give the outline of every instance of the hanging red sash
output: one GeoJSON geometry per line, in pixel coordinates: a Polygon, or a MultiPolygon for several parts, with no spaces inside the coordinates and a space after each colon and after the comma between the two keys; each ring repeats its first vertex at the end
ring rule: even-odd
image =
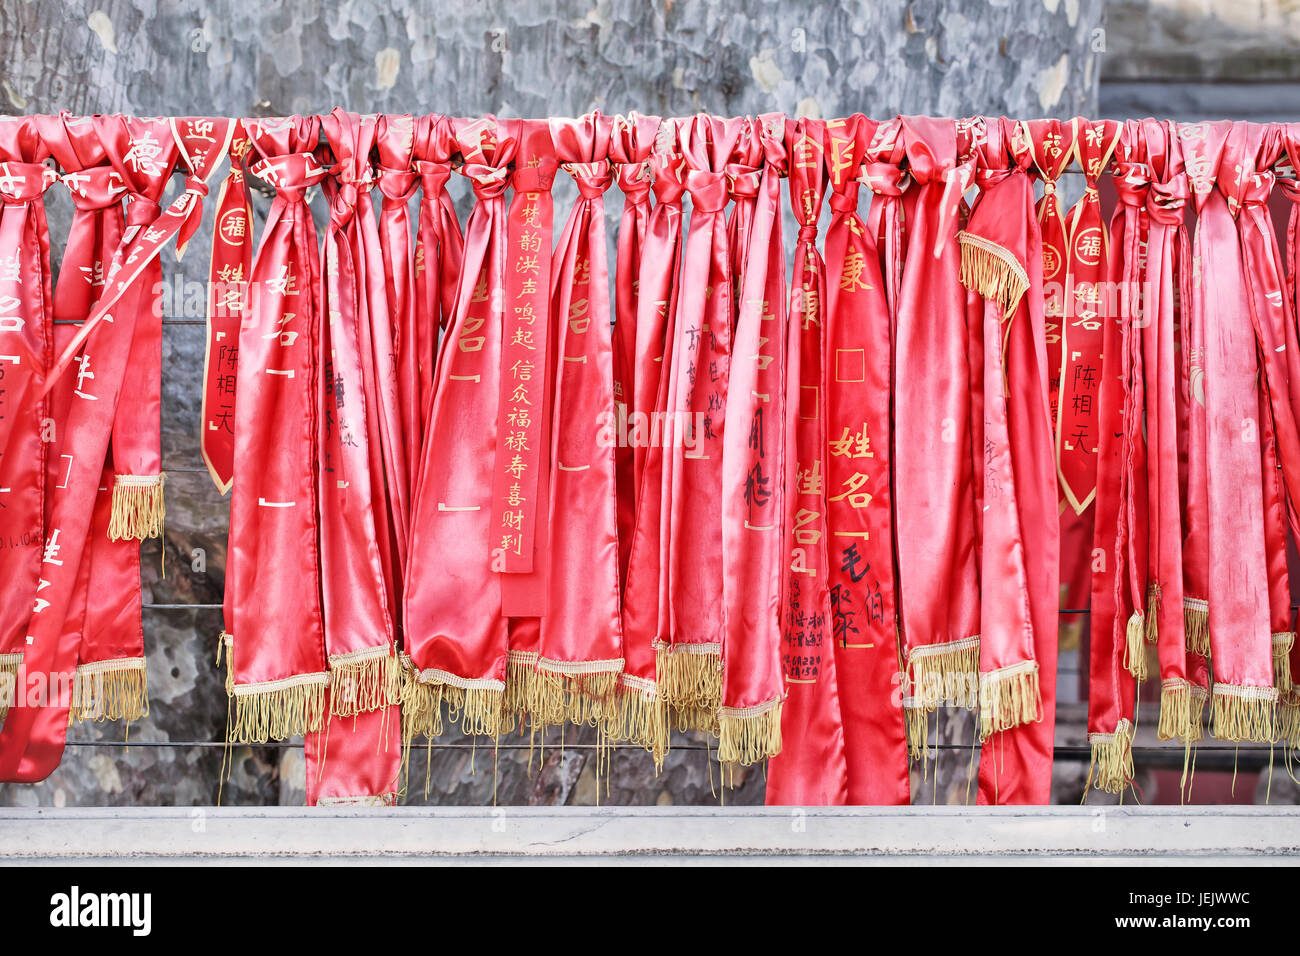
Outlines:
{"type": "MultiPolygon", "coordinates": [[[[834,668],[827,569],[825,457],[826,453],[825,390],[822,369],[825,353],[825,266],[815,244],[826,180],[824,153],[825,125],[821,120],[787,120],[785,134],[790,186],[790,204],[799,227],[794,253],[788,318],[786,326],[785,493],[783,524],[787,557],[783,566],[781,591],[782,657],[785,681],[827,681],[824,691],[834,688],[830,674],[834,668]]],[[[838,791],[832,776],[826,788],[829,795],[838,791]]]]}
{"type": "Polygon", "coordinates": [[[654,172],[649,157],[660,118],[633,114],[614,117],[609,154],[624,201],[617,237],[615,280],[613,346],[616,452],[618,487],[617,507],[619,539],[620,595],[626,585],[640,481],[636,468],[637,450],[627,438],[635,384],[636,362],[636,326],[641,262],[648,235],[651,212],[650,196],[654,172]]]}
{"type": "MultiPolygon", "coordinates": [[[[64,479],[56,488],[27,637],[25,662],[36,693],[27,696],[21,674],[15,704],[0,735],[0,779],[29,782],[46,778],[62,757],[71,700],[70,685],[77,658],[76,634],[64,627],[71,608],[91,518],[92,503],[99,483],[134,330],[134,309],[116,311],[170,239],[192,235],[201,212],[201,197],[206,194],[205,180],[221,161],[228,138],[228,124],[222,121],[219,149],[200,150],[173,129],[168,131],[179,141],[189,170],[185,188],[150,229],[129,229],[107,276],[105,294],[55,362],[42,387],[42,394],[49,391],[75,357],[78,363],[79,386],[66,420],[63,455],[68,463],[64,479]],[[82,372],[95,372],[93,381],[82,372]],[[104,330],[90,341],[94,330],[104,330]]],[[[100,119],[100,134],[111,156],[128,154],[129,131],[120,117],[100,119]]]]}
{"type": "Polygon", "coordinates": [[[1300,412],[1300,388],[1289,383],[1300,382],[1300,351],[1293,311],[1285,293],[1283,267],[1267,203],[1277,177],[1273,169],[1284,149],[1282,128],[1275,125],[1235,124],[1225,147],[1225,162],[1232,158],[1235,176],[1221,185],[1231,207],[1239,207],[1237,219],[1244,278],[1263,371],[1263,390],[1260,421],[1263,434],[1263,474],[1265,481],[1265,526],[1274,681],[1280,696],[1291,695],[1290,655],[1295,641],[1290,622],[1290,592],[1286,553],[1286,529],[1289,516],[1293,533],[1300,534],[1300,434],[1296,426],[1300,412]]]}
{"type": "Polygon", "coordinates": [[[748,251],[737,267],[739,312],[728,391],[727,419],[732,425],[724,433],[722,503],[723,590],[724,624],[722,655],[726,663],[719,716],[719,761],[747,766],[782,752],[782,704],[785,694],[781,657],[781,584],[788,551],[783,537],[786,397],[785,267],[781,234],[780,184],[788,163],[784,145],[785,117],[780,113],[758,116],[750,135],[760,145],[763,164],[746,236],[732,237],[748,251]]]}
{"type": "Polygon", "coordinates": [[[254,249],[253,238],[254,221],[246,175],[246,160],[253,146],[241,121],[235,121],[229,149],[230,168],[217,196],[209,268],[208,313],[201,415],[200,450],[213,481],[223,496],[229,491],[233,481],[234,431],[239,329],[248,303],[248,285],[254,249]]]}
{"type": "Polygon", "coordinates": [[[27,623],[40,572],[42,533],[46,507],[44,478],[48,442],[43,423],[49,413],[48,403],[36,399],[41,378],[52,357],[53,335],[48,233],[42,196],[58,177],[40,162],[45,153],[32,119],[0,121],[0,508],[5,516],[0,539],[0,578],[7,583],[0,597],[0,725],[15,697],[25,689],[19,678],[26,648],[27,623]]]}
{"type": "Polygon", "coordinates": [[[330,678],[324,638],[319,546],[318,466],[322,404],[318,360],[321,331],[320,272],[315,229],[304,197],[326,175],[312,154],[318,144],[319,120],[313,117],[251,121],[246,127],[261,158],[249,170],[277,190],[251,270],[249,306],[240,330],[235,435],[235,482],[232,495],[227,575],[229,617],[226,621],[235,715],[227,736],[236,743],[258,742],[321,730],[330,678]]]}
{"type": "MultiPolygon", "coordinates": [[[[1288,224],[1285,257],[1286,286],[1284,292],[1292,315],[1300,314],[1300,284],[1296,281],[1300,272],[1300,181],[1296,177],[1297,163],[1300,159],[1300,126],[1289,124],[1280,129],[1277,134],[1284,152],[1278,163],[1279,176],[1277,184],[1292,203],[1288,224]]],[[[1288,660],[1291,683],[1290,692],[1280,693],[1279,733],[1291,754],[1300,753],[1300,692],[1297,688],[1295,677],[1300,671],[1300,641],[1293,641],[1288,660]]],[[[1293,491],[1287,486],[1288,506],[1293,491]]],[[[1297,391],[1297,386],[1292,384],[1291,388],[1297,391]]]]}
{"type": "MultiPolygon", "coordinates": [[[[420,402],[421,450],[434,390],[436,357],[441,351],[439,334],[451,319],[460,278],[463,253],[463,237],[454,206],[444,187],[453,171],[450,159],[456,148],[454,132],[450,118],[434,114],[415,119],[414,167],[421,180],[421,198],[415,250],[414,347],[419,359],[418,369],[420,402]]],[[[413,474],[418,478],[418,460],[413,474]]]]}
{"type": "Polygon", "coordinates": [[[898,585],[903,640],[910,693],[927,712],[944,702],[973,708],[978,698],[979,628],[980,611],[975,544],[973,454],[968,427],[971,400],[965,294],[960,282],[957,234],[959,200],[974,173],[969,163],[958,163],[955,122],[908,117],[902,119],[904,145],[914,186],[903,196],[909,231],[898,305],[894,381],[895,435],[894,458],[898,585]]]}
{"type": "MultiPolygon", "coordinates": [[[[130,307],[136,310],[135,336],[118,405],[112,440],[115,469],[113,514],[109,529],[110,538],[142,539],[162,535],[164,507],[160,444],[162,325],[162,275],[160,259],[154,258],[145,266],[141,280],[119,300],[118,313],[130,307]]],[[[107,146],[107,157],[127,187],[126,235],[149,229],[161,214],[159,203],[177,157],[176,141],[167,121],[125,118],[127,141],[107,146]]]]}
{"type": "MultiPolygon", "coordinates": [[[[826,237],[827,281],[827,341],[823,374],[826,392],[828,577],[835,665],[848,766],[848,801],[853,804],[907,804],[910,800],[907,761],[908,740],[900,691],[901,680],[893,554],[893,516],[891,480],[891,323],[878,239],[857,213],[859,184],[856,176],[879,127],[860,115],[826,125],[825,155],[832,188],[832,218],[826,237]]],[[[923,727],[912,735],[915,747],[924,745],[924,710],[919,710],[923,727]]]]}
{"type": "Polygon", "coordinates": [[[502,731],[507,648],[507,621],[501,612],[501,588],[492,551],[501,541],[492,521],[500,435],[497,430],[502,358],[502,302],[506,294],[506,190],[517,141],[510,127],[490,116],[480,120],[455,122],[456,138],[465,161],[460,170],[471,182],[477,200],[466,226],[463,263],[453,313],[437,368],[436,388],[427,423],[421,464],[413,501],[411,546],[403,594],[406,648],[416,672],[403,688],[403,742],[408,745],[415,735],[437,736],[442,730],[441,702],[445,699],[465,733],[496,736],[502,731]]]}
{"type": "Polygon", "coordinates": [[[659,127],[651,160],[656,203],[650,217],[638,272],[635,363],[627,437],[634,450],[634,473],[638,481],[635,521],[623,602],[624,670],[620,677],[622,692],[620,720],[616,735],[648,750],[660,767],[669,742],[666,708],[657,684],[656,647],[669,639],[667,614],[661,614],[660,597],[665,577],[660,550],[668,532],[661,513],[665,494],[665,439],[672,441],[668,414],[670,371],[676,334],[676,316],[683,247],[682,197],[684,193],[685,160],[678,150],[678,121],[664,120],[659,127]]]}
{"type": "Polygon", "coordinates": [[[1146,377],[1146,429],[1148,452],[1148,590],[1147,639],[1157,642],[1161,681],[1159,739],[1189,739],[1193,688],[1187,678],[1183,607],[1183,478],[1180,473],[1178,392],[1181,386],[1181,360],[1178,354],[1178,330],[1187,318],[1181,313],[1188,304],[1184,296],[1190,249],[1182,218],[1189,193],[1175,127],[1150,120],[1143,123],[1151,181],[1145,206],[1149,220],[1145,279],[1142,296],[1144,366],[1146,377]]]}
{"type": "MultiPolygon", "coordinates": [[[[575,121],[551,121],[556,157],[576,182],[580,194],[556,247],[551,310],[555,384],[551,433],[549,468],[548,597],[541,623],[535,718],[543,725],[562,723],[593,724],[608,732],[617,716],[617,681],[623,665],[619,594],[612,346],[603,195],[613,181],[608,158],[611,121],[597,112],[575,121]]],[[[521,401],[507,402],[507,426],[513,434],[536,409],[521,401]]]]}
{"type": "Polygon", "coordinates": [[[982,141],[976,142],[981,190],[961,236],[961,282],[983,296],[983,481],[981,549],[980,736],[984,743],[980,764],[980,803],[1050,803],[1054,721],[1059,559],[1056,488],[1043,311],[1041,242],[1027,169],[1033,159],[1027,131],[1018,121],[988,120],[982,141]]]}
{"type": "MultiPolygon", "coordinates": [[[[88,548],[81,565],[64,628],[66,639],[78,641],[78,658],[69,713],[72,720],[141,719],[148,711],[141,613],[140,550],[137,540],[111,540],[108,533],[113,491],[113,474],[110,464],[96,494],[88,548]]],[[[53,157],[66,172],[62,180],[69,188],[75,209],[54,298],[56,352],[75,334],[66,323],[85,322],[104,286],[105,264],[111,264],[124,232],[122,197],[126,190],[119,172],[102,164],[105,152],[93,125],[65,115],[45,123],[42,135],[53,157]]],[[[50,420],[56,431],[62,427],[77,386],[77,367],[68,369],[49,397],[50,420]]],[[[50,447],[47,488],[60,482],[61,449],[57,437],[50,447]]]]}
{"type": "Polygon", "coordinates": [[[657,650],[658,691],[675,714],[679,729],[716,730],[722,685],[722,545],[722,520],[718,510],[722,487],[722,442],[732,339],[734,302],[725,210],[728,196],[725,168],[739,139],[743,121],[700,116],[681,128],[681,144],[688,166],[685,183],[693,204],[684,246],[668,392],[667,423],[674,429],[665,454],[663,511],[667,533],[661,535],[661,632],[667,622],[665,638],[657,650]]]}
{"type": "Polygon", "coordinates": [[[1205,407],[1208,526],[1208,611],[1214,682],[1211,695],[1214,735],[1225,740],[1273,740],[1277,690],[1273,683],[1267,558],[1265,541],[1259,393],[1261,368],[1235,220],[1242,208],[1235,192],[1253,175],[1255,148],[1245,149],[1226,122],[1180,127],[1185,160],[1195,188],[1207,167],[1220,186],[1198,195],[1198,214],[1193,256],[1200,263],[1193,286],[1194,306],[1204,324],[1205,343],[1202,382],[1205,407]]]}

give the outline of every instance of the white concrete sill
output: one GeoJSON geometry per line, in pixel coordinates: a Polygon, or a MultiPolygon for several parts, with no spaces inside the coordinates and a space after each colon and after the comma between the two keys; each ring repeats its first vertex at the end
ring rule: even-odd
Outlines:
{"type": "Polygon", "coordinates": [[[1015,863],[1284,864],[1300,860],[1300,808],[1249,807],[833,808],[325,808],[156,808],[0,809],[0,864],[369,862],[609,864],[748,863],[891,864],[1015,863]]]}

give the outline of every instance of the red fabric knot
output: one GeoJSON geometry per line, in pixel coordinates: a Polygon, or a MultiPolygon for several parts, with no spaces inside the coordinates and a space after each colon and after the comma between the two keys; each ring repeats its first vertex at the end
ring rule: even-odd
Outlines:
{"type": "Polygon", "coordinates": [[[421,180],[421,186],[426,200],[432,198],[442,192],[451,175],[451,166],[448,162],[416,161],[414,167],[421,180]]]}
{"type": "Polygon", "coordinates": [[[655,176],[652,186],[657,202],[661,204],[680,204],[686,189],[684,183],[675,176],[669,175],[655,176]]]}
{"type": "Polygon", "coordinates": [[[1277,178],[1276,174],[1271,170],[1258,170],[1250,175],[1244,176],[1240,188],[1240,201],[1242,205],[1263,205],[1267,203],[1277,178]]]}
{"type": "Polygon", "coordinates": [[[139,195],[133,195],[127,205],[125,216],[125,225],[130,226],[150,226],[159,218],[161,208],[158,203],[139,195]]]}
{"type": "Polygon", "coordinates": [[[860,179],[876,194],[886,196],[901,196],[906,185],[907,173],[894,164],[882,162],[868,162],[863,164],[860,179]]]}
{"type": "Polygon", "coordinates": [[[758,196],[761,184],[761,170],[736,164],[731,164],[726,167],[726,172],[730,194],[736,198],[754,198],[758,196]]]}
{"type": "Polygon", "coordinates": [[[510,171],[505,167],[495,167],[474,163],[466,163],[459,169],[460,173],[470,179],[475,197],[480,200],[487,200],[502,196],[506,190],[509,183],[510,171]]]}
{"type": "Polygon", "coordinates": [[[249,168],[252,174],[268,182],[276,189],[277,193],[292,201],[302,201],[308,189],[322,180],[327,174],[311,153],[292,153],[286,155],[258,161],[249,168]]]}
{"type": "Polygon", "coordinates": [[[588,200],[600,198],[613,182],[613,176],[611,166],[608,160],[600,160],[592,163],[565,163],[564,168],[575,180],[581,197],[588,200]]]}
{"type": "Polygon", "coordinates": [[[385,207],[406,204],[414,194],[421,177],[413,170],[409,169],[381,167],[378,171],[377,184],[382,196],[382,202],[385,207]]]}
{"type": "Polygon", "coordinates": [[[654,178],[652,164],[648,161],[618,164],[616,171],[617,181],[625,197],[625,202],[636,205],[648,202],[654,178]]]}
{"type": "Polygon", "coordinates": [[[801,224],[797,233],[797,240],[801,243],[815,243],[817,238],[818,232],[816,223],[809,223],[807,224],[801,224]]]}
{"type": "Polygon", "coordinates": [[[127,190],[125,184],[117,171],[107,166],[100,166],[66,174],[61,178],[69,191],[76,208],[82,210],[96,210],[109,208],[120,202],[127,190]]]}
{"type": "Polygon", "coordinates": [[[728,197],[726,174],[705,170],[689,170],[686,179],[686,189],[690,192],[693,209],[703,212],[716,212],[725,208],[728,197]]]}
{"type": "Polygon", "coordinates": [[[515,169],[509,181],[517,193],[539,193],[550,192],[558,166],[554,157],[545,156],[536,158],[515,169]]]}
{"type": "Polygon", "coordinates": [[[1184,220],[1185,206],[1189,196],[1186,175],[1181,175],[1168,183],[1152,183],[1147,197],[1146,208],[1153,221],[1165,225],[1180,225],[1184,220]]]}
{"type": "Polygon", "coordinates": [[[848,180],[841,187],[833,192],[829,201],[830,208],[834,213],[848,215],[856,213],[859,204],[860,182],[853,180],[848,180]]]}
{"type": "Polygon", "coordinates": [[[25,204],[39,198],[58,178],[57,173],[49,167],[38,163],[6,162],[0,164],[0,202],[7,204],[25,204]]]}
{"type": "Polygon", "coordinates": [[[1145,205],[1151,184],[1151,171],[1148,164],[1122,160],[1117,162],[1117,169],[1113,182],[1122,204],[1140,207],[1145,205]]]}

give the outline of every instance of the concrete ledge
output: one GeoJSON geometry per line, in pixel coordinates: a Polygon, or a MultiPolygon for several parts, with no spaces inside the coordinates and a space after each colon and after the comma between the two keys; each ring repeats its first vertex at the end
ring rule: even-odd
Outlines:
{"type": "Polygon", "coordinates": [[[877,864],[1099,862],[1165,865],[1171,863],[1291,863],[1300,847],[1300,813],[1294,808],[1246,807],[1166,808],[1127,807],[959,808],[504,808],[293,809],[175,808],[0,810],[0,862],[46,864],[136,863],[321,862],[625,863],[638,864],[803,862],[877,864]]]}

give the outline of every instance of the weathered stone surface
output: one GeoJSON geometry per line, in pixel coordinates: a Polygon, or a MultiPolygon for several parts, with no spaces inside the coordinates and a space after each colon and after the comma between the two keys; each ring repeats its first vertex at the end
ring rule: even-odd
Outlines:
{"type": "MultiPolygon", "coordinates": [[[[1102,0],[991,0],[976,8],[956,0],[723,3],[719,0],[561,0],[427,4],[408,0],[242,4],[193,0],[36,0],[0,5],[0,107],[15,112],[267,115],[349,109],[519,116],[576,115],[590,109],[683,115],[699,110],[739,114],[778,110],[829,117],[850,112],[1069,116],[1095,109],[1097,70],[1089,39],[1102,17],[1102,0]]],[[[165,577],[160,576],[157,544],[145,549],[145,600],[150,603],[221,603],[228,507],[203,473],[196,443],[204,336],[201,325],[167,325],[164,341],[164,460],[169,471],[165,577]]],[[[598,798],[592,731],[569,729],[563,750],[554,731],[543,752],[501,748],[495,765],[491,748],[434,750],[430,766],[421,747],[411,755],[408,801],[428,803],[487,804],[527,804],[594,803],[598,798]]],[[[217,801],[222,749],[74,746],[51,781],[33,787],[0,786],[0,805],[205,804],[217,801]]],[[[152,714],[130,732],[133,742],[220,742],[227,717],[221,673],[213,665],[221,611],[145,610],[152,714]]],[[[646,755],[625,749],[612,754],[605,804],[761,804],[762,768],[736,773],[735,789],[721,790],[719,770],[702,740],[674,750],[657,778],[646,755]]],[[[305,767],[299,749],[236,748],[220,798],[225,804],[301,803],[305,767]]],[[[211,234],[206,222],[182,265],[167,255],[168,322],[202,320],[186,308],[203,277],[211,234]]],[[[963,802],[969,752],[959,748],[940,757],[938,802],[963,802]]],[[[51,224],[57,262],[69,219],[66,199],[53,190],[51,224]]],[[[75,741],[122,740],[120,725],[74,727],[75,741]]],[[[969,744],[970,719],[956,714],[942,729],[944,743],[969,744]]],[[[563,178],[556,187],[558,231],[574,190],[563,178]]],[[[469,209],[463,183],[454,183],[462,218],[469,209]]],[[[614,190],[607,214],[614,221],[622,202],[614,190]]],[[[916,800],[930,799],[930,784],[917,781],[916,800]]],[[[268,200],[255,195],[255,212],[264,216],[268,200]]],[[[451,732],[441,743],[468,744],[451,732]]]]}

